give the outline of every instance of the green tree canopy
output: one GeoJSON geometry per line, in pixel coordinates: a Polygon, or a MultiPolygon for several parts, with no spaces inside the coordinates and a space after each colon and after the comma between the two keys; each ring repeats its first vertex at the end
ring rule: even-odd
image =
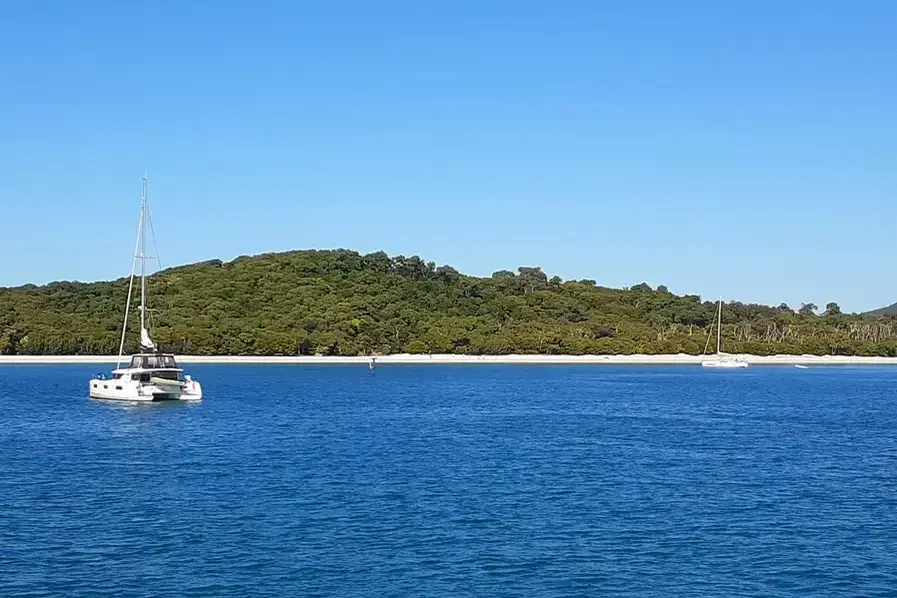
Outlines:
{"type": "MultiPolygon", "coordinates": [[[[240,257],[228,263],[214,260],[161,271],[149,278],[152,336],[163,348],[180,354],[265,355],[288,354],[363,355],[406,352],[482,354],[495,353],[594,354],[629,353],[700,353],[716,320],[716,304],[694,295],[677,296],[661,285],[656,291],[644,282],[627,290],[603,287],[594,280],[563,281],[532,265],[498,272],[485,278],[464,275],[450,266],[437,266],[418,257],[390,256],[380,252],[365,255],[346,250],[292,252],[240,257]]],[[[57,282],[47,285],[0,288],[0,354],[117,354],[128,284],[127,278],[97,283],[57,282]]],[[[842,315],[834,302],[826,305],[826,318],[806,317],[816,311],[815,304],[804,304],[799,315],[787,308],[734,302],[724,305],[722,332],[726,349],[733,352],[897,355],[897,320],[889,316],[842,315]]],[[[137,350],[137,312],[132,310],[126,351],[137,350]]]]}

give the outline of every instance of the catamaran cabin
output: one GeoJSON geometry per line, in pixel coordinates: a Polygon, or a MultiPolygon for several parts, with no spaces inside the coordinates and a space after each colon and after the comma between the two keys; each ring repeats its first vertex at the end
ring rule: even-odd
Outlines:
{"type": "Polygon", "coordinates": [[[134,369],[177,369],[178,367],[173,354],[162,354],[156,353],[154,354],[137,354],[132,356],[129,368],[134,369]]]}
{"type": "Polygon", "coordinates": [[[183,370],[179,368],[173,354],[147,353],[132,355],[130,365],[126,368],[118,369],[113,371],[113,379],[128,379],[148,383],[155,379],[180,381],[180,375],[183,370]]]}

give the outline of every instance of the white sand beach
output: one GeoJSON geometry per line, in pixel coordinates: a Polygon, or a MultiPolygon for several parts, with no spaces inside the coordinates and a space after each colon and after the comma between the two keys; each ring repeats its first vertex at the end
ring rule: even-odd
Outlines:
{"type": "MultiPolygon", "coordinates": [[[[468,364],[537,365],[543,364],[586,365],[699,365],[704,356],[683,354],[667,355],[516,355],[429,355],[395,354],[374,357],[378,365],[468,364]]],[[[323,356],[178,356],[179,362],[185,364],[278,364],[313,365],[368,364],[373,357],[368,356],[337,357],[323,356]]],[[[897,365],[897,357],[826,356],[808,355],[784,355],[764,356],[742,355],[752,365],[804,365],[813,366],[846,365],[897,365]]],[[[0,357],[0,365],[7,364],[115,364],[117,356],[83,356],[6,355],[0,357]]]]}

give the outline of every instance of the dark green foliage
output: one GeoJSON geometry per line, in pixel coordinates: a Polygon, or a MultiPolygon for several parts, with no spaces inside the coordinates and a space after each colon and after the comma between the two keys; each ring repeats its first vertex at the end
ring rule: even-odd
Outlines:
{"type": "MultiPolygon", "coordinates": [[[[416,256],[391,258],[382,252],[365,255],[346,250],[303,251],[238,258],[227,264],[217,260],[161,271],[149,280],[152,334],[164,349],[181,354],[264,355],[346,355],[398,353],[541,354],[702,353],[717,308],[695,296],[675,296],[663,285],[654,290],[644,282],[626,290],[603,288],[591,280],[564,282],[534,266],[496,272],[489,278],[466,277],[447,265],[439,267],[416,256]]],[[[110,282],[88,284],[65,282],[0,290],[0,354],[117,354],[128,279],[110,282]]],[[[894,319],[840,314],[835,304],[828,304],[825,317],[814,315],[812,303],[796,314],[785,305],[777,307],[732,303],[723,309],[723,338],[726,351],[761,354],[806,353],[897,355],[897,332],[894,319]]],[[[125,351],[136,351],[137,312],[133,310],[125,351]]]]}
{"type": "Polygon", "coordinates": [[[817,311],[818,307],[813,303],[804,303],[799,310],[799,313],[803,315],[812,315],[817,311]]]}

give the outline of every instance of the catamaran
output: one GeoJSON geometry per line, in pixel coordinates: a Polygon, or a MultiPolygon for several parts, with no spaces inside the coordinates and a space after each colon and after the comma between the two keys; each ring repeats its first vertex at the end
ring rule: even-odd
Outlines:
{"type": "Polygon", "coordinates": [[[147,177],[143,176],[141,212],[129,286],[117,365],[108,379],[104,374],[99,374],[89,382],[90,398],[129,401],[202,400],[202,390],[199,382],[187,375],[182,377],[183,371],[178,365],[173,354],[161,352],[151,338],[147,320],[146,251],[146,232],[148,216],[147,195],[147,177]],[[137,263],[140,260],[140,352],[131,356],[128,367],[121,368],[137,263]]]}
{"type": "MultiPolygon", "coordinates": [[[[728,369],[737,368],[746,368],[749,364],[744,358],[723,352],[721,342],[721,317],[722,299],[720,299],[718,305],[718,313],[716,329],[717,334],[716,345],[716,354],[706,359],[702,360],[701,365],[706,368],[724,368],[728,369]]],[[[705,346],[705,354],[710,341],[710,335],[705,346]]]]}

